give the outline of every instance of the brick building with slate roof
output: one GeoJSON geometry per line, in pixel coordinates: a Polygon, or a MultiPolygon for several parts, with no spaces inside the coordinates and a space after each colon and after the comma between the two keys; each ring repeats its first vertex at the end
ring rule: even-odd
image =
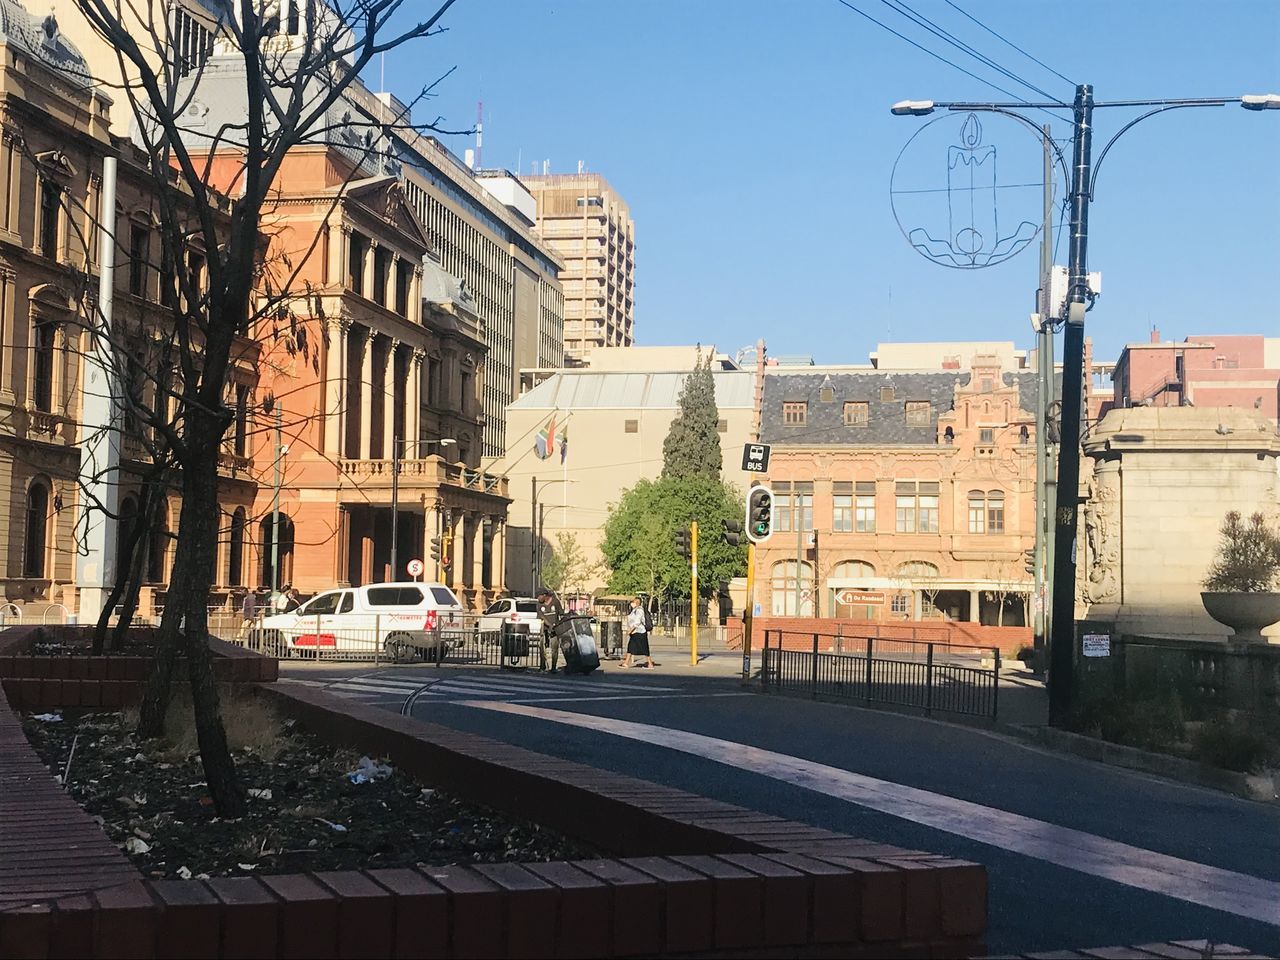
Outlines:
{"type": "Polygon", "coordinates": [[[773,447],[767,482],[775,492],[775,534],[757,553],[756,596],[764,614],[899,620],[935,617],[1008,626],[1029,624],[1033,583],[1024,570],[1023,551],[1033,546],[1035,514],[1035,373],[1025,369],[1009,369],[1011,359],[993,351],[967,356],[963,370],[955,362],[929,372],[840,367],[768,368],[763,381],[759,438],[773,447]]]}

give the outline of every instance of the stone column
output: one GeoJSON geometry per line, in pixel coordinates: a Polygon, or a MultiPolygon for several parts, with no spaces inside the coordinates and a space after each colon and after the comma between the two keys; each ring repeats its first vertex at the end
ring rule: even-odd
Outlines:
{"type": "Polygon", "coordinates": [[[371,459],[373,376],[373,351],[375,335],[372,329],[365,328],[360,385],[361,393],[361,432],[359,440],[359,448],[363,459],[371,459]]]}
{"type": "Polygon", "coordinates": [[[365,265],[363,281],[363,288],[360,292],[367,299],[373,300],[374,286],[374,273],[376,262],[376,251],[379,245],[376,239],[370,238],[364,254],[365,265]]]}
{"type": "Polygon", "coordinates": [[[330,251],[331,261],[331,274],[332,282],[339,288],[345,287],[347,280],[347,267],[352,230],[349,225],[342,223],[336,228],[336,242],[332,243],[330,251]]]}
{"type": "Polygon", "coordinates": [[[342,442],[344,431],[345,386],[347,370],[346,345],[350,321],[345,319],[329,319],[326,324],[327,341],[325,347],[325,384],[324,407],[322,413],[323,449],[326,456],[334,462],[342,456],[342,442]]]}
{"type": "Polygon", "coordinates": [[[473,516],[474,530],[471,538],[472,546],[472,562],[471,567],[474,596],[474,602],[478,609],[483,607],[484,594],[483,564],[484,542],[484,515],[476,512],[473,516]]]}
{"type": "Polygon", "coordinates": [[[981,590],[969,590],[970,601],[969,622],[976,623],[980,623],[980,606],[981,590]]]}
{"type": "Polygon", "coordinates": [[[422,286],[423,270],[420,260],[414,268],[410,285],[408,313],[413,322],[421,324],[423,319],[422,312],[422,286]]]}
{"type": "Polygon", "coordinates": [[[0,145],[0,177],[6,181],[4,190],[0,190],[0,229],[11,230],[9,218],[11,210],[15,208],[11,204],[12,187],[7,180],[13,168],[15,157],[18,153],[15,133],[5,128],[0,145]]]}
{"type": "Polygon", "coordinates": [[[334,562],[335,566],[333,577],[333,582],[337,584],[350,584],[350,562],[349,554],[350,542],[350,509],[340,504],[337,509],[336,546],[334,562]]]}
{"type": "Polygon", "coordinates": [[[10,147],[9,155],[11,159],[10,168],[12,176],[9,185],[7,200],[7,217],[6,226],[12,233],[20,233],[20,220],[22,208],[22,176],[23,166],[22,157],[24,145],[22,138],[16,134],[9,134],[8,140],[10,147]]]}
{"type": "Polygon", "coordinates": [[[422,459],[421,445],[421,413],[422,395],[421,390],[422,372],[426,354],[424,350],[415,348],[412,353],[408,389],[408,409],[406,413],[406,436],[414,441],[411,448],[413,459],[422,459]]]}
{"type": "MultiPolygon", "coordinates": [[[[388,262],[388,271],[384,288],[386,294],[384,304],[391,312],[396,312],[397,286],[397,272],[400,259],[399,254],[393,251],[388,262]]],[[[408,317],[408,305],[406,297],[406,307],[404,316],[408,317]]]]}
{"type": "Polygon", "coordinates": [[[911,594],[912,600],[912,615],[914,620],[918,621],[923,620],[923,609],[924,597],[922,591],[913,590],[911,594]]]}
{"type": "Polygon", "coordinates": [[[383,457],[388,460],[393,459],[394,455],[396,410],[398,402],[403,402],[404,386],[396,383],[396,358],[401,342],[395,339],[389,339],[383,365],[383,384],[384,404],[383,429],[383,457]]]}
{"type": "Polygon", "coordinates": [[[495,597],[505,591],[506,525],[504,520],[494,517],[494,533],[491,550],[491,580],[492,592],[495,597]]]}

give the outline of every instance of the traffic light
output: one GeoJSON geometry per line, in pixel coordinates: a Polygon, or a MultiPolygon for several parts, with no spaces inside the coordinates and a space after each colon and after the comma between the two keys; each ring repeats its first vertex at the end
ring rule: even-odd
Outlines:
{"type": "Polygon", "coordinates": [[[440,561],[442,557],[443,542],[441,537],[433,537],[430,542],[430,556],[433,561],[440,561]]]}
{"type": "Polygon", "coordinates": [[[722,537],[724,542],[731,546],[737,546],[741,544],[743,531],[743,522],[729,519],[725,519],[721,521],[723,525],[722,537]]]}
{"type": "Polygon", "coordinates": [[[746,509],[746,535],[753,543],[759,543],[769,539],[773,531],[773,499],[771,490],[764,486],[755,486],[749,491],[746,509]]]}
{"type": "Polygon", "coordinates": [[[673,531],[673,543],[678,554],[686,560],[691,559],[692,554],[691,547],[691,538],[689,529],[684,528],[673,531]]]}
{"type": "Polygon", "coordinates": [[[1034,548],[1029,548],[1024,550],[1025,570],[1027,574],[1034,576],[1036,573],[1035,552],[1034,548]]]}

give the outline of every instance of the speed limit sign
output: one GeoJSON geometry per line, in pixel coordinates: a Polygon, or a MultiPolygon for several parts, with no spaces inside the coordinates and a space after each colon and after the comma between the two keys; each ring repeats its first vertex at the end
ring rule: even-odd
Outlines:
{"type": "Polygon", "coordinates": [[[410,575],[415,578],[420,577],[424,572],[425,567],[422,560],[416,558],[409,561],[407,565],[407,570],[410,575]]]}

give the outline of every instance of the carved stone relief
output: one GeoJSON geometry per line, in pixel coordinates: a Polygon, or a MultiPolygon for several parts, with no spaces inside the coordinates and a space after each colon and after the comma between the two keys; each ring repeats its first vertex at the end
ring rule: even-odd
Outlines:
{"type": "Polygon", "coordinates": [[[1084,588],[1085,598],[1092,603],[1119,602],[1120,554],[1121,548],[1119,474],[1108,470],[1095,472],[1090,498],[1084,509],[1084,519],[1088,557],[1086,580],[1084,588]]]}

